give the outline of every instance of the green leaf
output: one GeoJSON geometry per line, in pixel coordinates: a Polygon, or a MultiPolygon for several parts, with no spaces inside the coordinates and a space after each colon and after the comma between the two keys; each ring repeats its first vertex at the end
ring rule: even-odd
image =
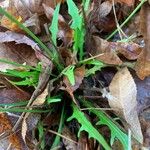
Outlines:
{"type": "Polygon", "coordinates": [[[96,71],[100,71],[102,67],[103,67],[106,65],[101,62],[95,59],[92,60],[91,60],[87,62],[86,63],[86,64],[93,65],[95,65],[91,68],[86,70],[86,75],[85,76],[87,77],[91,75],[96,73],[96,71]]]}
{"type": "MultiPolygon", "coordinates": [[[[57,131],[60,135],[62,132],[62,130],[64,125],[65,117],[66,116],[64,112],[64,104],[62,109],[60,121],[58,131],[57,131]]],[[[52,145],[51,149],[55,148],[56,147],[57,147],[60,142],[60,136],[57,135],[52,145]]]]}
{"type": "Polygon", "coordinates": [[[84,62],[87,64],[100,66],[104,66],[104,62],[103,64],[101,61],[94,59],[91,60],[87,62],[84,62]]]}
{"type": "Polygon", "coordinates": [[[81,127],[79,131],[78,136],[80,135],[80,132],[84,130],[84,131],[88,132],[90,139],[91,137],[95,139],[107,150],[111,150],[110,146],[109,146],[104,138],[97,130],[90,122],[85,116],[83,112],[81,112],[75,104],[72,104],[73,112],[72,116],[67,119],[67,121],[71,121],[72,119],[76,119],[81,125],[81,127]]]}
{"type": "Polygon", "coordinates": [[[80,60],[82,60],[84,55],[83,46],[84,44],[85,30],[84,28],[80,30],[77,28],[76,30],[75,28],[74,37],[74,46],[73,44],[74,53],[78,52],[79,49],[79,54],[80,60]]]}
{"type": "Polygon", "coordinates": [[[20,102],[12,103],[4,103],[0,104],[0,107],[6,107],[4,108],[9,107],[13,107],[26,106],[28,103],[28,101],[20,100],[20,102]]]}
{"type": "Polygon", "coordinates": [[[64,75],[67,76],[67,77],[73,87],[75,84],[74,70],[75,66],[73,65],[72,65],[70,66],[64,71],[63,72],[64,75]]]}
{"type": "Polygon", "coordinates": [[[42,150],[44,150],[45,146],[44,132],[44,129],[43,124],[44,123],[40,122],[38,124],[39,138],[41,141],[40,145],[41,149],[42,150]]]}
{"type": "Polygon", "coordinates": [[[83,0],[84,8],[85,13],[87,11],[88,11],[90,3],[90,0],[83,0]]]}
{"type": "Polygon", "coordinates": [[[96,71],[100,71],[102,67],[103,66],[97,66],[97,65],[91,68],[92,69],[88,69],[87,68],[86,73],[85,77],[87,77],[96,73],[96,71]]]}
{"type": "MultiPolygon", "coordinates": [[[[112,145],[116,137],[120,142],[121,142],[125,150],[129,149],[128,148],[128,136],[122,131],[121,130],[112,120],[105,112],[101,110],[91,109],[89,111],[95,114],[100,120],[97,124],[98,125],[107,125],[111,131],[111,143],[110,141],[111,145],[112,145]]],[[[92,103],[85,101],[87,102],[83,101],[82,100],[83,105],[89,108],[93,108],[94,106],[93,107],[92,103]]]]}
{"type": "Polygon", "coordinates": [[[77,29],[77,28],[81,29],[82,23],[82,19],[79,13],[78,7],[76,5],[73,1],[74,0],[67,0],[68,9],[68,13],[71,15],[72,19],[73,23],[72,21],[71,28],[73,29],[77,29]]]}
{"type": "Polygon", "coordinates": [[[13,70],[7,69],[6,71],[7,75],[11,75],[11,76],[23,78],[32,76],[31,75],[31,73],[26,71],[13,70]]]}
{"type": "Polygon", "coordinates": [[[48,104],[53,103],[60,102],[61,100],[62,99],[58,96],[53,96],[55,97],[49,97],[47,98],[47,102],[48,104]]]}
{"type": "Polygon", "coordinates": [[[52,35],[52,39],[55,45],[57,45],[57,40],[56,42],[58,30],[58,19],[60,7],[60,3],[58,3],[55,9],[52,21],[51,25],[49,29],[52,35]]]}

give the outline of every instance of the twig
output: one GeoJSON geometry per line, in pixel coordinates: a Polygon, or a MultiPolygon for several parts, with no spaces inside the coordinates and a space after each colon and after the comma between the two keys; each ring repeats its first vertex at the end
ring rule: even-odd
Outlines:
{"type": "MultiPolygon", "coordinates": [[[[139,4],[134,10],[126,19],[120,26],[121,29],[131,18],[141,7],[147,0],[142,0],[139,4]]],[[[106,38],[106,40],[108,40],[114,36],[118,31],[118,29],[116,29],[113,33],[106,38]]]]}

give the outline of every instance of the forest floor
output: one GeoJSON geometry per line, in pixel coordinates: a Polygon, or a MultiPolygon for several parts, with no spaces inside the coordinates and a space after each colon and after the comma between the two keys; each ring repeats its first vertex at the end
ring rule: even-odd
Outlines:
{"type": "Polygon", "coordinates": [[[0,150],[55,150],[55,149],[68,150],[150,150],[150,61],[150,1],[144,0],[43,0],[0,0],[0,92],[0,150]]]}

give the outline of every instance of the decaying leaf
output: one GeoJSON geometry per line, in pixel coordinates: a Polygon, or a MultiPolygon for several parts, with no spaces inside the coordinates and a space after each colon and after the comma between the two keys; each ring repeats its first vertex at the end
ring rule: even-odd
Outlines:
{"type": "Polygon", "coordinates": [[[108,64],[114,64],[118,65],[122,64],[122,62],[117,54],[121,54],[125,57],[130,60],[134,60],[137,59],[142,50],[138,44],[134,43],[117,42],[109,42],[100,38],[97,36],[93,36],[95,47],[95,52],[93,53],[99,54],[103,53],[103,55],[97,58],[100,60],[108,64]]]}
{"type": "MultiPolygon", "coordinates": [[[[14,149],[12,150],[21,150],[21,148],[22,146],[19,138],[16,134],[12,135],[14,134],[10,135],[8,138],[2,139],[0,141],[0,149],[3,150],[7,149],[10,144],[12,145],[10,146],[14,149]]],[[[8,132],[11,132],[12,126],[12,125],[9,119],[6,114],[0,113],[0,121],[1,119],[0,126],[0,133],[1,135],[8,132]]]]}
{"type": "Polygon", "coordinates": [[[107,16],[110,12],[112,9],[112,2],[110,1],[104,1],[99,7],[99,17],[103,17],[102,18],[107,16]]]}
{"type": "MultiPolygon", "coordinates": [[[[0,90],[0,104],[10,105],[10,104],[19,102],[23,102],[24,100],[28,100],[30,97],[31,96],[27,93],[23,91],[13,88],[14,89],[9,89],[5,88],[0,90]]],[[[16,114],[16,117],[15,114],[11,113],[6,114],[2,113],[1,112],[0,117],[0,134],[10,132],[11,134],[11,131],[18,118],[16,114]]],[[[7,149],[10,143],[12,144],[11,147],[16,150],[21,150],[23,148],[25,149],[22,139],[21,137],[20,139],[20,133],[19,135],[18,132],[15,134],[13,134],[7,138],[1,139],[0,142],[0,149],[4,150],[7,149]]]]}
{"type": "MultiPolygon", "coordinates": [[[[31,133],[35,128],[37,125],[40,118],[40,115],[38,114],[30,113],[26,113],[26,114],[23,119],[21,129],[21,135],[24,142],[26,143],[26,137],[28,134],[28,138],[31,137],[32,134],[31,133]]],[[[32,142],[31,140],[30,142],[32,142]]]]}
{"type": "Polygon", "coordinates": [[[43,105],[46,100],[46,98],[48,94],[48,87],[46,88],[45,89],[36,99],[33,103],[32,105],[35,106],[39,106],[43,105]]]}
{"type": "Polygon", "coordinates": [[[137,103],[136,99],[137,95],[136,85],[133,79],[133,78],[127,68],[124,68],[117,72],[117,73],[114,77],[109,86],[110,92],[112,96],[112,99],[109,99],[109,105],[113,108],[114,108],[117,113],[118,113],[125,119],[129,126],[132,132],[132,134],[141,144],[143,141],[143,136],[142,134],[140,125],[137,112],[137,103]]]}
{"type": "Polygon", "coordinates": [[[70,95],[74,101],[75,103],[75,101],[74,97],[73,92],[78,89],[81,84],[85,74],[85,67],[83,66],[79,67],[81,68],[76,68],[74,72],[75,79],[75,83],[76,84],[72,85],[71,84],[67,77],[65,75],[63,81],[66,87],[62,87],[62,89],[67,91],[70,95]]]}
{"type": "MultiPolygon", "coordinates": [[[[25,63],[32,66],[36,66],[38,61],[37,57],[36,57],[35,53],[36,49],[38,51],[40,50],[36,43],[27,37],[21,34],[16,33],[9,31],[7,32],[0,32],[0,59],[4,59],[9,61],[14,62],[21,64],[25,63]],[[16,44],[12,43],[15,42],[16,42],[16,44]]],[[[11,69],[16,68],[16,66],[9,64],[4,63],[0,63],[1,64],[0,69],[1,71],[5,71],[7,69],[11,69]]]]}
{"type": "Polygon", "coordinates": [[[136,68],[135,66],[136,72],[139,78],[143,80],[146,77],[150,75],[150,49],[149,51],[150,47],[150,31],[149,33],[150,29],[150,8],[148,3],[145,3],[142,8],[141,11],[140,17],[141,19],[140,18],[141,24],[141,33],[144,37],[145,45],[145,47],[143,51],[137,61],[136,68]]]}
{"type": "Polygon", "coordinates": [[[115,1],[126,4],[129,6],[133,6],[135,1],[136,0],[115,0],[115,1]]]}

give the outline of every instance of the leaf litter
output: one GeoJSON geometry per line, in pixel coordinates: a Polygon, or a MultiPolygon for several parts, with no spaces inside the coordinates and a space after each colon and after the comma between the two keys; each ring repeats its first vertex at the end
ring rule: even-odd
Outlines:
{"type": "Polygon", "coordinates": [[[76,0],[59,0],[55,1],[51,0],[3,0],[0,4],[1,21],[0,28],[0,98],[1,122],[0,149],[48,149],[52,148],[69,149],[106,149],[123,150],[135,148],[141,149],[150,147],[149,135],[150,124],[148,116],[150,104],[149,103],[149,36],[149,3],[144,0],[140,1],[136,0],[116,0],[112,1],[86,0],[82,1],[76,0]],[[116,28],[118,32],[111,39],[105,40],[116,28]],[[130,18],[130,23],[119,26],[123,21],[128,22],[130,18]],[[4,13],[3,9],[9,13],[4,13]],[[21,29],[19,24],[22,24],[21,29]],[[141,18],[136,20],[134,18],[141,18]]]}

